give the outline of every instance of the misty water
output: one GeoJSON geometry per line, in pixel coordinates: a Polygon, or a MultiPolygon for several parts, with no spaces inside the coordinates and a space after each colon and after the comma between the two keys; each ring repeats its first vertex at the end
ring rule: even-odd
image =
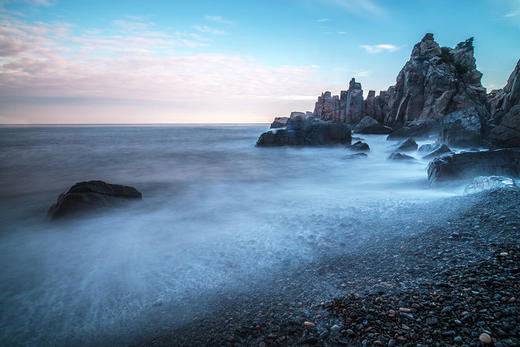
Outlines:
{"type": "Polygon", "coordinates": [[[346,234],[351,235],[338,251],[344,252],[375,233],[385,232],[383,228],[360,228],[356,220],[391,219],[395,207],[461,194],[461,189],[440,190],[429,188],[426,172],[427,161],[418,158],[412,162],[387,160],[395,143],[386,141],[385,136],[362,135],[371,148],[367,158],[345,159],[350,151],[341,146],[313,148],[255,148],[254,143],[266,126],[107,126],[103,127],[36,127],[0,128],[0,311],[0,344],[54,345],[106,341],[128,342],[148,326],[180,322],[204,310],[204,302],[251,287],[276,273],[278,268],[307,263],[320,256],[320,246],[346,234]],[[46,211],[59,194],[76,182],[94,179],[134,186],[143,193],[143,200],[116,210],[55,223],[46,218],[46,211]],[[192,307],[197,302],[201,304],[198,311],[192,307]]]}

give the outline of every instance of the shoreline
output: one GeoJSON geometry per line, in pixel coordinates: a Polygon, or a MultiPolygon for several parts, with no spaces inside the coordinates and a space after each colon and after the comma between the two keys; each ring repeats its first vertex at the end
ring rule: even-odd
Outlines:
{"type": "Polygon", "coordinates": [[[492,191],[469,196],[448,198],[433,204],[434,214],[448,202],[460,206],[453,215],[436,223],[431,221],[416,224],[421,231],[409,235],[382,235],[354,251],[323,258],[316,263],[308,264],[298,272],[293,272],[233,298],[222,298],[213,312],[181,326],[171,326],[171,333],[144,338],[138,346],[193,345],[382,345],[430,344],[479,345],[481,333],[488,334],[497,346],[515,345],[519,340],[520,309],[518,299],[520,295],[518,264],[520,253],[520,194],[514,191],[492,191]],[[496,321],[495,312],[502,312],[501,319],[496,321]],[[495,284],[497,276],[501,279],[495,284]]]}

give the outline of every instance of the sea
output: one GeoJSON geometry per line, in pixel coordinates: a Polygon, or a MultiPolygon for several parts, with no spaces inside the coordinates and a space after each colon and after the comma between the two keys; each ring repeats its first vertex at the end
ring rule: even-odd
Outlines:
{"type": "Polygon", "coordinates": [[[360,135],[371,148],[365,158],[349,159],[350,150],[344,146],[259,148],[254,145],[260,133],[267,130],[268,125],[138,125],[114,126],[0,126],[0,345],[28,345],[33,346],[127,344],[157,329],[168,329],[204,312],[205,305],[218,298],[251,288],[274,275],[283,266],[309,263],[321,256],[320,246],[342,237],[342,253],[383,230],[384,226],[362,227],[369,221],[382,221],[394,218],[395,206],[425,202],[461,194],[462,189],[436,189],[429,186],[426,170],[428,162],[415,153],[413,161],[392,161],[387,158],[397,145],[381,135],[360,135]],[[133,186],[143,193],[143,200],[115,209],[57,222],[50,221],[46,213],[59,195],[75,183],[89,179],[133,186]]]}

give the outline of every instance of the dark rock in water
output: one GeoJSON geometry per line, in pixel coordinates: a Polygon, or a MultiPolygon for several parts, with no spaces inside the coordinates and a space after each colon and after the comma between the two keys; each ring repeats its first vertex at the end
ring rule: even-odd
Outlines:
{"type": "Polygon", "coordinates": [[[407,138],[411,137],[419,139],[427,139],[433,135],[437,136],[440,131],[440,122],[436,121],[422,121],[424,122],[411,123],[396,130],[391,133],[387,138],[387,140],[398,140],[407,138]]]}
{"type": "Polygon", "coordinates": [[[289,119],[289,117],[275,117],[274,121],[271,124],[270,128],[274,129],[275,128],[282,128],[286,126],[289,119]]]}
{"type": "Polygon", "coordinates": [[[322,121],[314,117],[308,117],[304,114],[293,114],[288,121],[285,129],[276,129],[265,132],[261,134],[256,144],[258,146],[311,146],[341,144],[351,144],[351,131],[349,126],[344,123],[336,123],[328,121],[322,121]]]}
{"type": "Polygon", "coordinates": [[[89,181],[77,183],[68,190],[59,196],[56,203],[50,207],[48,213],[51,218],[55,219],[91,211],[104,208],[113,207],[126,200],[142,199],[142,194],[133,187],[114,184],[109,184],[102,181],[89,181]]]}
{"type": "Polygon", "coordinates": [[[356,133],[365,134],[390,134],[393,130],[389,127],[385,126],[369,116],[365,116],[353,129],[356,133]]]}
{"type": "Polygon", "coordinates": [[[347,155],[343,158],[348,159],[356,159],[363,158],[367,157],[367,154],[365,153],[356,153],[354,154],[347,155]]]}
{"type": "MultiPolygon", "coordinates": [[[[493,129],[490,134],[490,139],[493,144],[500,147],[520,147],[520,104],[512,107],[509,112],[505,114],[500,124],[493,129]]],[[[520,86],[520,79],[518,83],[520,86]]]]}
{"type": "Polygon", "coordinates": [[[441,137],[442,141],[450,146],[463,147],[480,146],[482,141],[482,132],[483,128],[482,123],[484,122],[475,106],[467,109],[454,112],[445,116],[442,121],[441,137]]]}
{"type": "Polygon", "coordinates": [[[370,149],[369,145],[363,142],[359,141],[357,141],[357,142],[347,147],[351,150],[356,151],[370,151],[370,149]]]}
{"type": "Polygon", "coordinates": [[[397,148],[398,151],[416,151],[418,147],[418,146],[414,139],[412,138],[408,138],[408,139],[401,143],[397,148]]]}
{"type": "Polygon", "coordinates": [[[460,179],[470,178],[478,176],[501,175],[503,176],[516,177],[520,174],[520,152],[514,150],[503,149],[477,152],[466,152],[439,157],[431,161],[428,166],[428,178],[431,183],[460,179]]]}
{"type": "Polygon", "coordinates": [[[425,156],[422,157],[425,159],[429,159],[434,158],[439,156],[444,155],[448,153],[452,153],[451,149],[447,146],[447,145],[443,144],[436,149],[425,156]]]}
{"type": "Polygon", "coordinates": [[[432,144],[427,144],[421,145],[418,149],[418,153],[425,154],[431,153],[432,152],[438,149],[441,145],[438,143],[430,143],[432,144]]]}
{"type": "Polygon", "coordinates": [[[406,154],[401,153],[397,152],[394,152],[393,154],[392,152],[388,158],[388,159],[395,160],[415,160],[415,158],[406,154]]]}

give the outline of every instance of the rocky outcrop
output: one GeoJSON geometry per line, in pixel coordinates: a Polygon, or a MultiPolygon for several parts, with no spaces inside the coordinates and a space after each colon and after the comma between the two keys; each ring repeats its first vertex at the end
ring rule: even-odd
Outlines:
{"type": "Polygon", "coordinates": [[[515,105],[517,106],[512,107],[508,113],[506,113],[499,125],[492,129],[490,135],[490,139],[493,144],[500,147],[520,147],[520,105],[515,105]]]}
{"type": "Polygon", "coordinates": [[[451,113],[447,115],[442,119],[441,130],[441,141],[451,146],[458,147],[464,147],[479,146],[482,144],[483,134],[483,128],[486,120],[482,118],[475,106],[467,109],[451,113]]]}
{"type": "Polygon", "coordinates": [[[520,146],[520,59],[514,70],[510,76],[506,85],[503,89],[491,92],[488,96],[491,111],[493,116],[491,122],[492,124],[497,126],[491,130],[489,138],[494,145],[501,147],[516,147],[520,146]]]}
{"type": "Polygon", "coordinates": [[[366,151],[370,151],[370,148],[368,144],[364,142],[360,141],[358,141],[353,144],[347,147],[351,150],[354,151],[358,151],[362,152],[366,151]]]}
{"type": "Polygon", "coordinates": [[[102,181],[89,181],[77,183],[58,197],[57,202],[50,207],[48,214],[52,219],[57,219],[73,215],[100,210],[119,205],[122,202],[130,200],[138,200],[142,199],[142,194],[133,187],[106,183],[102,181]]]}
{"type": "Polygon", "coordinates": [[[275,117],[274,121],[271,124],[270,128],[274,129],[277,128],[282,128],[286,126],[289,119],[289,117],[275,117]]]}
{"type": "Polygon", "coordinates": [[[398,75],[395,87],[389,89],[389,112],[385,118],[385,123],[390,125],[398,123],[404,124],[410,121],[440,120],[444,115],[471,107],[475,107],[484,118],[488,117],[486,93],[480,82],[482,75],[477,69],[473,55],[474,50],[472,38],[458,44],[455,48],[441,47],[434,41],[433,34],[426,34],[421,41],[414,46],[410,59],[405,65],[398,75]]]}
{"type": "Polygon", "coordinates": [[[308,116],[302,113],[293,113],[287,123],[286,128],[270,130],[261,134],[256,144],[258,147],[279,146],[315,146],[322,145],[351,144],[351,130],[347,124],[321,120],[313,116],[308,116]]]}
{"type": "Polygon", "coordinates": [[[390,134],[393,130],[389,127],[385,126],[377,121],[373,118],[369,116],[366,116],[361,119],[361,121],[353,128],[354,132],[362,134],[390,134]]]}
{"type": "Polygon", "coordinates": [[[472,178],[478,176],[500,175],[512,177],[518,177],[520,173],[520,152],[508,149],[503,149],[499,150],[495,150],[476,152],[466,152],[439,157],[431,161],[428,166],[428,178],[431,183],[460,179],[472,178]]]}
{"type": "Polygon", "coordinates": [[[330,91],[326,91],[319,96],[317,101],[315,105],[314,114],[322,120],[338,122],[343,121],[340,117],[340,100],[338,95],[332,96],[330,91]]]}

